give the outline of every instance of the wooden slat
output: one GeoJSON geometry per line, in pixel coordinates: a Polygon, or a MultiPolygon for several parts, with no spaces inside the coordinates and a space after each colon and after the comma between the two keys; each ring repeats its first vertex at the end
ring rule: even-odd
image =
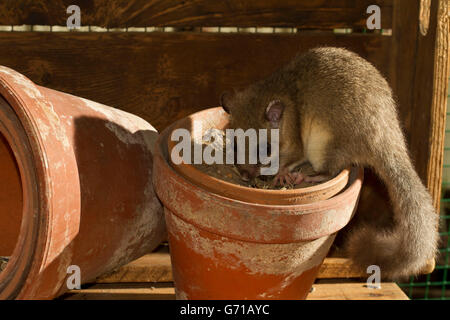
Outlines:
{"type": "Polygon", "coordinates": [[[265,26],[283,26],[307,28],[340,28],[365,27],[367,17],[366,10],[369,5],[378,4],[381,9],[382,28],[390,28],[392,24],[392,0],[310,0],[306,1],[288,0],[238,0],[220,1],[198,0],[189,1],[183,0],[157,0],[153,1],[143,0],[120,1],[102,0],[91,1],[45,0],[5,0],[0,3],[0,25],[16,25],[20,24],[43,25],[65,25],[67,17],[66,8],[73,3],[81,7],[83,25],[95,25],[112,27],[147,26],[232,26],[244,27],[265,26]]]}
{"type": "Polygon", "coordinates": [[[428,187],[433,197],[434,205],[439,213],[440,209],[441,191],[443,175],[444,151],[444,145],[446,121],[447,104],[448,80],[450,74],[449,69],[450,30],[449,17],[449,2],[440,0],[439,4],[437,16],[435,20],[437,25],[431,25],[436,28],[434,58],[433,69],[434,67],[433,85],[430,115],[431,120],[428,137],[428,142],[430,145],[430,155],[428,159],[427,172],[428,187]]]}
{"type": "Polygon", "coordinates": [[[140,283],[128,284],[124,283],[106,284],[97,284],[87,287],[89,288],[78,290],[71,290],[62,296],[60,299],[71,300],[175,300],[175,290],[172,282],[169,283],[140,283]]]}
{"type": "Polygon", "coordinates": [[[430,18],[430,16],[431,0],[421,0],[420,3],[419,24],[420,29],[420,33],[425,36],[427,34],[429,26],[430,18]]]}
{"type": "Polygon", "coordinates": [[[136,283],[141,282],[169,282],[173,281],[170,257],[169,253],[166,250],[149,254],[142,257],[108,274],[102,276],[96,279],[96,283],[128,283],[132,282],[136,283]]]}
{"type": "MultiPolygon", "coordinates": [[[[173,281],[170,258],[169,254],[166,252],[158,252],[156,253],[148,254],[109,274],[102,276],[95,281],[98,283],[117,283],[121,282],[125,283],[152,282],[164,282],[173,281]]],[[[350,260],[343,258],[327,258],[320,270],[318,278],[346,278],[367,277],[367,274],[360,270],[351,266],[350,260]]]]}
{"type": "MultiPolygon", "coordinates": [[[[72,300],[171,300],[175,299],[175,291],[172,283],[140,284],[126,284],[121,283],[117,284],[96,284],[85,289],[77,290],[72,290],[61,298],[63,299],[72,300]]],[[[398,286],[394,283],[381,283],[381,289],[368,288],[364,283],[345,283],[339,282],[337,283],[324,283],[314,284],[312,292],[308,295],[307,300],[408,300],[408,298],[398,286]]]]}
{"type": "Polygon", "coordinates": [[[405,293],[394,283],[381,283],[379,289],[371,288],[364,283],[326,283],[322,284],[313,284],[314,291],[308,295],[307,300],[409,300],[405,293]]]}
{"type": "MultiPolygon", "coordinates": [[[[102,276],[96,279],[96,283],[132,283],[155,282],[168,282],[173,281],[170,257],[166,247],[156,252],[144,256],[108,274],[102,276]]],[[[325,260],[319,272],[318,279],[347,278],[366,278],[369,276],[366,271],[358,268],[353,265],[350,259],[344,258],[327,257],[325,260]]],[[[424,274],[432,272],[434,268],[434,260],[431,260],[422,272],[424,274]]]]}
{"type": "Polygon", "coordinates": [[[197,33],[149,33],[145,34],[113,33],[23,33],[0,32],[0,64],[16,69],[38,84],[86,98],[128,111],[144,118],[160,130],[178,119],[198,110],[218,105],[219,97],[222,91],[247,85],[266,76],[301,52],[318,45],[341,46],[346,47],[359,53],[387,73],[390,37],[371,35],[338,35],[327,32],[308,32],[297,34],[219,34],[197,33]]]}
{"type": "MultiPolygon", "coordinates": [[[[320,279],[345,278],[367,278],[370,276],[366,271],[361,269],[357,267],[353,264],[351,259],[343,258],[327,257],[324,262],[319,272],[318,277],[320,279]]],[[[421,271],[421,274],[428,274],[434,271],[435,263],[435,259],[430,259],[421,271]]]]}
{"type": "Polygon", "coordinates": [[[395,2],[394,13],[393,40],[392,44],[391,81],[398,99],[401,117],[404,122],[412,157],[419,175],[426,184],[432,195],[435,207],[439,209],[443,158],[443,144],[445,131],[446,103],[447,99],[448,67],[449,32],[448,19],[448,0],[431,1],[429,27],[425,35],[423,24],[421,29],[420,21],[424,18],[420,14],[421,0],[399,0],[395,2]]]}
{"type": "Polygon", "coordinates": [[[347,258],[343,258],[327,257],[322,265],[318,275],[318,279],[343,278],[366,278],[369,276],[364,269],[362,270],[356,267],[352,264],[351,260],[347,258]]]}

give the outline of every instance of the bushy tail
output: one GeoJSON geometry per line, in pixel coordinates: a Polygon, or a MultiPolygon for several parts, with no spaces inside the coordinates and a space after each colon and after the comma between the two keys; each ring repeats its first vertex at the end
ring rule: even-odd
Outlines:
{"type": "Polygon", "coordinates": [[[388,230],[381,230],[371,225],[362,225],[349,234],[346,244],[347,251],[356,263],[365,268],[371,265],[379,265],[382,278],[397,279],[417,274],[421,271],[430,259],[434,258],[437,252],[438,234],[438,224],[439,218],[432,204],[432,199],[414,169],[403,141],[395,143],[391,141],[384,146],[384,150],[377,150],[369,160],[370,164],[386,185],[393,206],[393,227],[388,230]]]}

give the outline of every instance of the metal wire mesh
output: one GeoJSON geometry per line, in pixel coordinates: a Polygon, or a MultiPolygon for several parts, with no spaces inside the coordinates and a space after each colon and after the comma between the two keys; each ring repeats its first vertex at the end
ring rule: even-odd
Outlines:
{"type": "Polygon", "coordinates": [[[450,210],[450,118],[450,91],[449,91],[447,107],[447,119],[445,135],[444,161],[443,172],[442,193],[440,219],[440,244],[439,255],[436,260],[436,266],[434,271],[430,274],[417,277],[411,277],[409,283],[399,283],[399,285],[411,299],[424,300],[450,300],[450,210]]]}

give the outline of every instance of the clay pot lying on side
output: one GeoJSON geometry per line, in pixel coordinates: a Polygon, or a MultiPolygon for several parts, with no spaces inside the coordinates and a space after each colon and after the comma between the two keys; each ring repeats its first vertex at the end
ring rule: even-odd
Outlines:
{"type": "MultiPolygon", "coordinates": [[[[224,194],[214,187],[216,192],[212,192],[209,185],[216,182],[210,177],[204,177],[201,184],[197,184],[176,171],[170,164],[167,142],[172,130],[186,124],[184,119],[167,128],[159,137],[154,156],[154,182],[155,190],[164,205],[177,298],[182,299],[305,299],[315,279],[319,269],[332,244],[337,232],[347,224],[355,211],[363,178],[363,169],[351,168],[348,182],[343,191],[331,198],[306,204],[282,205],[239,201],[229,196],[237,191],[224,194]]],[[[222,114],[219,107],[193,114],[190,119],[203,119],[220,118],[222,114]]],[[[228,188],[245,188],[249,195],[262,191],[229,184],[228,188]]]]}
{"type": "MultiPolygon", "coordinates": [[[[145,121],[128,113],[77,97],[38,86],[22,75],[8,68],[0,67],[0,256],[9,256],[10,260],[0,275],[0,299],[12,298],[27,299],[47,299],[55,297],[68,289],[66,280],[78,270],[82,283],[92,280],[103,273],[120,266],[148,252],[158,245],[165,236],[165,225],[161,206],[154,192],[151,181],[152,171],[152,149],[157,136],[156,130],[145,121]]],[[[77,285],[74,277],[70,285],[77,285]]]]}

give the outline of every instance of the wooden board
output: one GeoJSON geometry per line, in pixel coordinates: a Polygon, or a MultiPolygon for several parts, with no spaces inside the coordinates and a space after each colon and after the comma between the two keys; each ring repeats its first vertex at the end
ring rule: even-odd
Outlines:
{"type": "Polygon", "coordinates": [[[448,54],[449,47],[448,0],[431,1],[431,6],[428,10],[429,1],[419,0],[399,0],[395,2],[393,32],[391,72],[391,83],[396,94],[401,115],[404,122],[412,157],[419,175],[425,183],[432,194],[435,207],[439,209],[443,159],[443,144],[445,133],[445,126],[448,78],[449,77],[448,54]],[[425,21],[428,15],[430,21],[425,21]]]}
{"type": "Polygon", "coordinates": [[[38,32],[30,33],[0,32],[0,65],[8,66],[22,73],[38,84],[86,98],[131,112],[145,119],[160,130],[180,118],[199,110],[218,105],[220,94],[225,90],[246,85],[263,78],[293,58],[295,54],[322,45],[345,47],[357,52],[372,62],[386,74],[389,69],[388,62],[390,37],[371,35],[339,35],[328,32],[307,32],[296,34],[221,34],[199,33],[48,33],[38,32]]]}
{"type": "Polygon", "coordinates": [[[369,287],[364,283],[345,283],[339,282],[337,283],[330,283],[314,284],[313,289],[314,291],[308,295],[307,300],[409,300],[405,293],[394,283],[381,283],[379,289],[369,287]]]}
{"type": "MultiPolygon", "coordinates": [[[[450,74],[449,52],[450,48],[450,25],[449,21],[450,13],[450,6],[448,1],[441,0],[438,4],[434,3],[435,7],[431,7],[434,19],[431,21],[430,30],[434,31],[429,35],[435,39],[432,42],[434,46],[432,67],[434,71],[433,76],[433,89],[427,101],[431,101],[430,120],[428,135],[425,137],[418,135],[413,137],[418,145],[425,142],[430,145],[429,152],[429,157],[426,157],[427,163],[427,169],[426,173],[427,179],[427,186],[433,197],[434,205],[439,213],[443,172],[445,129],[446,125],[448,81],[450,74]]],[[[423,104],[428,107],[428,102],[423,104]]],[[[412,143],[412,147],[416,146],[412,143]]],[[[427,72],[427,69],[422,72],[427,72]]]]}
{"type": "MultiPolygon", "coordinates": [[[[102,276],[96,279],[96,283],[133,283],[156,282],[169,282],[173,281],[170,257],[166,246],[158,251],[144,256],[108,274],[102,276]]],[[[319,272],[318,279],[345,278],[368,278],[369,274],[366,273],[366,270],[362,270],[352,265],[351,260],[346,258],[327,257],[325,260],[319,272]]],[[[424,274],[432,272],[434,268],[434,260],[429,262],[428,266],[421,272],[424,274]]]]}
{"type": "Polygon", "coordinates": [[[238,0],[220,1],[198,0],[157,0],[153,1],[143,0],[120,1],[102,0],[93,1],[89,0],[80,1],[64,0],[5,0],[0,3],[0,25],[66,25],[67,16],[66,10],[69,5],[76,4],[80,6],[82,25],[104,26],[111,27],[166,26],[229,26],[244,27],[267,26],[282,26],[306,28],[340,28],[365,27],[368,15],[365,11],[369,5],[379,5],[381,9],[381,16],[382,28],[390,28],[392,24],[392,0],[310,0],[306,1],[288,0],[238,0]]]}
{"type": "MultiPolygon", "coordinates": [[[[116,284],[96,284],[80,290],[72,290],[60,298],[70,300],[166,300],[171,300],[175,299],[175,291],[172,283],[168,283],[126,284],[122,283],[116,284]]],[[[398,286],[394,283],[381,283],[381,289],[369,288],[363,283],[344,283],[340,282],[334,283],[324,283],[314,284],[312,292],[308,295],[307,300],[408,300],[408,298],[398,286]]]]}
{"type": "Polygon", "coordinates": [[[136,283],[141,282],[141,283],[148,282],[169,282],[173,281],[170,257],[169,253],[166,251],[162,251],[156,252],[144,256],[110,273],[102,276],[96,279],[96,283],[109,283],[132,282],[136,283]]]}

